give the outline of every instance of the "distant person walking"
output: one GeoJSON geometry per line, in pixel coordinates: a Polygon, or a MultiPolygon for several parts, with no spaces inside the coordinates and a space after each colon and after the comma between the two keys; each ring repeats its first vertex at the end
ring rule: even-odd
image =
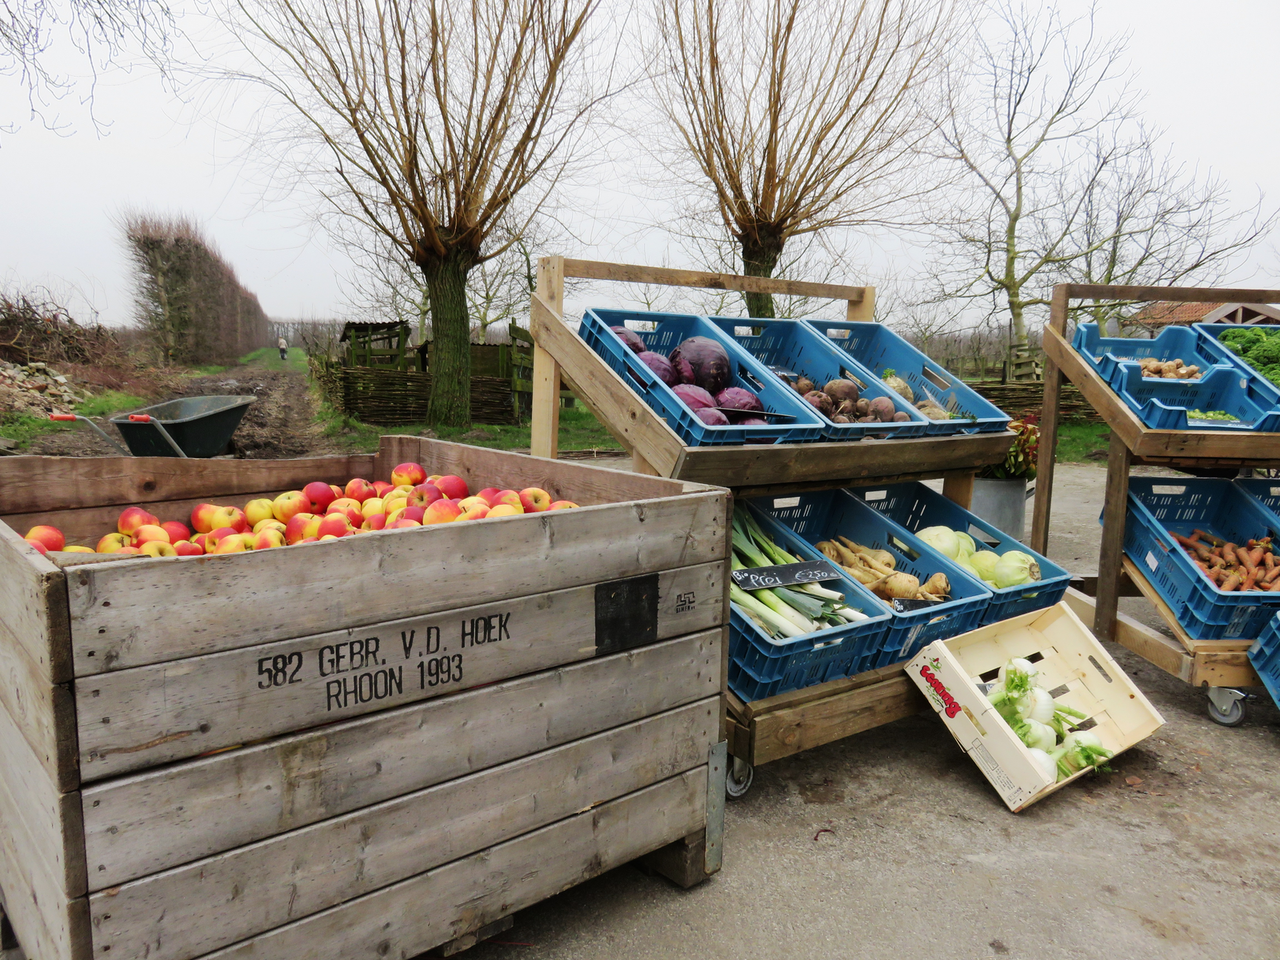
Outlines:
{"type": "Polygon", "coordinates": [[[288,346],[287,340],[282,335],[278,340],[277,344],[280,354],[280,359],[283,361],[287,360],[288,346]]]}

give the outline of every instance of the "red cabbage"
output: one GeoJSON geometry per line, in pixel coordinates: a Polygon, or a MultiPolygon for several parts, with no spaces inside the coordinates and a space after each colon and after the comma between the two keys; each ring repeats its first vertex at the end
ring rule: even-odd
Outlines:
{"type": "Polygon", "coordinates": [[[731,368],[726,350],[717,342],[705,337],[691,337],[679,344],[669,356],[683,382],[690,382],[685,375],[684,363],[687,362],[692,373],[692,382],[714,395],[728,387],[731,381],[731,368]]]}
{"type": "Polygon", "coordinates": [[[714,398],[706,391],[700,387],[690,384],[679,384],[672,388],[674,392],[684,405],[694,412],[716,406],[714,398]]]}
{"type": "Polygon", "coordinates": [[[722,426],[729,425],[729,421],[725,414],[720,411],[713,408],[697,409],[694,414],[706,424],[713,426],[722,426]]]}
{"type": "Polygon", "coordinates": [[[716,395],[715,399],[717,407],[752,412],[762,412],[764,407],[757,395],[742,387],[727,387],[716,395]]]}
{"type": "Polygon", "coordinates": [[[695,384],[695,378],[692,364],[676,350],[671,353],[669,360],[671,364],[678,383],[695,384]]]}
{"type": "Polygon", "coordinates": [[[674,387],[680,382],[677,378],[674,368],[668,359],[660,354],[645,350],[638,355],[638,359],[644,362],[658,377],[667,386],[674,387]]]}
{"type": "Polygon", "coordinates": [[[644,342],[637,333],[624,326],[614,326],[610,328],[632,351],[638,354],[645,352],[647,348],[644,342]]]}

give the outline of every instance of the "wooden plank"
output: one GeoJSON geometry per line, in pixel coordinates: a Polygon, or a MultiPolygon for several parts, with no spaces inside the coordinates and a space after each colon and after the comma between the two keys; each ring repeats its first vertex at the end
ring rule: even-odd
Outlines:
{"type": "Polygon", "coordinates": [[[220,556],[142,560],[67,568],[76,675],[83,676],[311,634],[340,625],[351,627],[438,612],[492,599],[498,591],[513,597],[723,559],[727,493],[709,492],[662,499],[553,511],[480,523],[449,523],[408,530],[380,532],[281,549],[220,556]],[[155,614],[181,599],[181,621],[155,614]]]}
{"type": "MultiPolygon", "coordinates": [[[[1164,671],[1186,682],[1191,682],[1195,663],[1177,641],[1162,635],[1136,620],[1124,614],[1118,614],[1115,621],[1115,641],[1164,671]]],[[[1064,598],[1073,611],[1086,623],[1092,622],[1095,615],[1095,599],[1069,588],[1064,598]]]]}
{"type": "MultiPolygon", "coordinates": [[[[1047,557],[1049,519],[1052,507],[1052,486],[1056,460],[1057,435],[1060,416],[1059,405],[1064,377],[1058,364],[1046,354],[1044,369],[1044,387],[1040,425],[1040,455],[1037,461],[1037,483],[1033,508],[1033,521],[1030,545],[1032,549],[1047,557]]],[[[1049,327],[1059,334],[1065,333],[1068,299],[1063,285],[1056,285],[1051,298],[1049,327]]]]}
{"type": "Polygon", "coordinates": [[[1123,560],[1123,569],[1127,579],[1136,586],[1140,594],[1152,603],[1170,631],[1188,653],[1194,655],[1202,652],[1209,653],[1243,652],[1252,645],[1254,639],[1232,639],[1210,640],[1197,639],[1190,637],[1178,621],[1175,613],[1158,593],[1142,571],[1127,555],[1123,560]]]}
{"type": "Polygon", "coordinates": [[[264,490],[298,488],[313,480],[342,482],[371,470],[372,458],[364,455],[277,460],[245,460],[107,457],[90,458],[26,456],[0,459],[0,514],[34,513],[88,507],[186,499],[264,490]]]}
{"type": "Polygon", "coordinates": [[[753,764],[762,764],[828,743],[927,710],[928,703],[913,682],[903,674],[896,678],[885,680],[797,706],[754,715],[753,721],[753,754],[749,761],[753,764]]]}
{"type": "Polygon", "coordinates": [[[0,709],[0,769],[10,805],[4,817],[0,818],[0,832],[12,829],[19,835],[18,848],[22,853],[22,867],[40,866],[67,899],[82,895],[87,888],[84,854],[84,838],[79,793],[62,793],[47,775],[38,758],[30,749],[6,710],[0,709]]]}
{"type": "Polygon", "coordinates": [[[578,336],[568,329],[560,318],[544,301],[534,294],[531,310],[531,331],[539,344],[560,366],[564,377],[570,381],[576,393],[627,450],[638,452],[664,476],[672,476],[684,443],[666,422],[641,399],[622,377],[600,359],[578,336]]]}
{"type": "MultiPolygon", "coordinates": [[[[553,356],[535,341],[532,351],[532,380],[529,386],[531,394],[531,430],[530,451],[533,456],[554,460],[558,455],[558,440],[561,381],[560,367],[553,356]]],[[[535,296],[558,318],[563,317],[564,269],[564,258],[559,256],[540,257],[537,269],[535,296]]]]}
{"type": "Polygon", "coordinates": [[[39,677],[52,683],[61,683],[70,679],[72,674],[71,645],[69,641],[68,606],[65,577],[62,570],[25,542],[19,534],[0,523],[0,644],[11,644],[21,649],[36,667],[39,677]]]}
{"type": "Polygon", "coordinates": [[[98,955],[145,957],[151,960],[185,960],[269,930],[539,828],[707,763],[708,750],[718,733],[719,699],[715,697],[367,808],[99,893],[90,899],[98,955]]]}
{"type": "Polygon", "coordinates": [[[1261,681],[1248,658],[1246,650],[1227,653],[1215,653],[1197,652],[1191,681],[1193,686],[1251,687],[1260,686],[1261,681]]]}
{"type": "Polygon", "coordinates": [[[859,302],[864,298],[867,287],[746,276],[668,268],[572,259],[563,260],[564,277],[588,279],[777,294],[859,302]]]}
{"type": "Polygon", "coordinates": [[[865,287],[863,296],[860,300],[850,299],[847,304],[846,311],[846,322],[874,322],[875,304],[875,287],[865,287]]]}
{"type": "Polygon", "coordinates": [[[1092,407],[1105,419],[1112,430],[1120,435],[1130,450],[1135,446],[1145,427],[1137,416],[1083,360],[1062,334],[1051,326],[1045,326],[1043,333],[1043,346],[1048,362],[1052,362],[1066,378],[1073,383],[1092,407]]]}
{"type": "Polygon", "coordinates": [[[967,510],[971,506],[974,484],[975,474],[948,475],[944,480],[943,489],[943,495],[967,510]]]}
{"type": "Polygon", "coordinates": [[[73,790],[79,783],[79,772],[74,699],[69,684],[51,684],[23,648],[5,638],[3,624],[0,624],[0,711],[6,712],[15,728],[15,732],[33,752],[46,776],[62,792],[73,790]]]}
{"type": "Polygon", "coordinates": [[[706,770],[704,766],[507,842],[226,949],[205,956],[210,960],[380,960],[387,957],[410,958],[615,867],[699,829],[705,817],[706,770]]]}
{"type": "Polygon", "coordinates": [[[1114,623],[1118,607],[1118,592],[1122,566],[1130,467],[1130,451],[1117,433],[1111,433],[1103,516],[1103,529],[1099,560],[1098,585],[1093,632],[1099,639],[1114,640],[1114,623]]]}
{"type": "Polygon", "coordinates": [[[721,631],[717,629],[427,702],[394,709],[260,744],[86,787],[83,795],[90,890],[98,890],[440,783],[716,694],[719,690],[721,631]]]}
{"type": "Polygon", "coordinates": [[[794,708],[804,704],[827,699],[852,691],[904,676],[904,664],[895,664],[859,673],[853,676],[839,679],[773,696],[742,705],[743,715],[748,720],[761,715],[794,708]]]}
{"type": "Polygon", "coordinates": [[[881,486],[896,483],[922,480],[943,479],[972,475],[973,471],[950,471],[942,472],[935,469],[918,472],[871,477],[844,478],[840,479],[833,478],[797,483],[769,484],[758,486],[734,486],[733,491],[735,497],[749,499],[759,496],[788,495],[809,491],[817,491],[848,487],[881,486]]]}
{"type": "Polygon", "coordinates": [[[724,622],[725,564],[716,562],[602,584],[594,584],[445,612],[81,678],[76,685],[82,778],[92,781],[229,746],[353,717],[708,629],[724,622]]]}
{"type": "Polygon", "coordinates": [[[959,436],[774,445],[753,445],[685,448],[673,474],[682,479],[734,487],[770,488],[790,484],[825,482],[828,486],[901,475],[934,475],[975,471],[986,465],[1003,461],[1015,435],[1006,431],[959,436]]]}
{"type": "Polygon", "coordinates": [[[1225,303],[1263,303],[1267,304],[1280,302],[1280,291],[1254,288],[1213,288],[1077,284],[1065,285],[1066,297],[1073,299],[1085,299],[1225,303]]]}

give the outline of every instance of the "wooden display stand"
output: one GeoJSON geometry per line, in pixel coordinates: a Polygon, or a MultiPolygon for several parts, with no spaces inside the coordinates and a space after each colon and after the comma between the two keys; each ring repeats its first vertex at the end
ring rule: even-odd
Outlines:
{"type": "MultiPolygon", "coordinates": [[[[1219,722],[1244,720],[1240,698],[1214,694],[1212,689],[1260,684],[1246,656],[1250,640],[1197,640],[1189,637],[1137,567],[1124,557],[1123,549],[1130,468],[1135,464],[1190,470],[1210,468],[1280,467],[1280,434],[1203,430],[1160,430],[1148,428],[1072,346],[1065,336],[1069,301],[1078,299],[1144,301],[1263,303],[1280,302],[1280,290],[1161,287],[1063,284],[1055,287],[1043,340],[1046,355],[1044,404],[1041,425],[1041,451],[1055,451],[1059,420],[1058,399],[1064,378],[1071,381],[1111,429],[1102,539],[1095,601],[1074,590],[1067,598],[1100,638],[1116,641],[1167,672],[1195,686],[1211,688],[1210,715],[1219,722]],[[1171,640],[1129,618],[1116,615],[1120,595],[1143,595],[1151,601],[1177,639],[1171,640]]],[[[1041,458],[1034,502],[1031,548],[1047,556],[1055,457],[1041,458]]]]}
{"type": "MultiPolygon", "coordinates": [[[[573,278],[826,298],[843,302],[847,321],[873,321],[875,288],[752,277],[549,257],[539,261],[537,288],[532,298],[530,328],[535,340],[531,452],[538,457],[556,458],[559,410],[558,391],[561,378],[631,454],[636,472],[724,486],[741,498],[943,477],[945,496],[968,508],[976,471],[1003,460],[1014,438],[1011,432],[888,440],[707,447],[691,447],[563,322],[564,280],[573,278]]],[[[745,704],[729,695],[727,720],[730,752],[736,760],[730,777],[731,797],[746,791],[754,765],[785,757],[924,710],[925,701],[897,665],[745,704]]]]}
{"type": "Polygon", "coordinates": [[[20,457],[0,461],[0,876],[3,908],[31,960],[411,957],[441,946],[447,955],[496,930],[514,912],[618,865],[653,853],[651,866],[687,886],[720,869],[726,753],[721,731],[727,650],[728,494],[717,488],[410,437],[384,437],[377,456],[275,461],[20,457]],[[94,542],[130,503],[172,520],[204,501],[239,504],[317,481],[384,476],[405,460],[480,485],[538,486],[585,504],[579,509],[360,536],[226,556],[160,559],[38,552],[20,538],[30,524],[54,522],[72,543],[94,542]]]}

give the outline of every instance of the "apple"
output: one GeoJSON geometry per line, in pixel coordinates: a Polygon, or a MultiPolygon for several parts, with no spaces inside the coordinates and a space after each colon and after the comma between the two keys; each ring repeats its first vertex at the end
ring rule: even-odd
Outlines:
{"type": "Polygon", "coordinates": [[[425,513],[425,508],[420,506],[410,505],[403,509],[401,513],[401,517],[406,517],[420,523],[425,513]]]}
{"type": "Polygon", "coordinates": [[[454,475],[444,475],[433,481],[429,479],[436,487],[440,489],[444,497],[452,499],[460,499],[469,496],[469,488],[463,479],[454,475]]]}
{"type": "MultiPolygon", "coordinates": [[[[301,543],[313,543],[318,542],[319,538],[315,537],[308,537],[298,542],[301,543]]],[[[337,539],[335,538],[329,538],[332,539],[337,539]]]]}
{"type": "Polygon", "coordinates": [[[191,526],[197,533],[209,533],[213,528],[212,515],[219,508],[215,505],[210,503],[203,503],[193,508],[191,515],[191,526]]]}
{"type": "Polygon", "coordinates": [[[141,549],[130,545],[127,545],[114,552],[117,555],[129,555],[134,556],[143,555],[141,549]]]}
{"type": "Polygon", "coordinates": [[[458,519],[463,512],[455,501],[447,499],[442,499],[436,501],[425,508],[422,525],[452,522],[458,519]]]}
{"type": "Polygon", "coordinates": [[[120,533],[110,533],[100,539],[96,547],[95,552],[105,554],[114,553],[118,552],[125,547],[130,545],[130,537],[120,533]]]}
{"type": "Polygon", "coordinates": [[[243,552],[249,549],[250,545],[246,541],[246,537],[238,533],[234,533],[219,540],[212,553],[216,555],[221,555],[239,552],[243,552]]]}
{"type": "Polygon", "coordinates": [[[315,519],[315,514],[301,513],[291,518],[287,523],[284,531],[287,543],[292,544],[301,541],[306,535],[305,530],[310,521],[315,519]]]}
{"type": "Polygon", "coordinates": [[[334,495],[335,499],[345,496],[342,486],[335,484],[329,484],[329,486],[334,495]]]}
{"type": "Polygon", "coordinates": [[[443,493],[433,484],[423,482],[415,486],[408,498],[410,504],[425,507],[439,499],[443,499],[443,493]]]}
{"type": "Polygon", "coordinates": [[[384,513],[384,500],[380,497],[372,497],[360,504],[360,511],[363,518],[367,518],[378,513],[384,513]]]}
{"type": "Polygon", "coordinates": [[[472,509],[478,505],[489,507],[493,506],[481,495],[477,494],[459,500],[459,507],[465,511],[472,509]]]}
{"type": "MultiPolygon", "coordinates": [[[[287,523],[282,522],[272,517],[261,520],[252,529],[253,534],[257,534],[269,529],[277,530],[283,534],[287,529],[287,523]]],[[[307,517],[311,514],[303,514],[307,517]]]]}
{"type": "Polygon", "coordinates": [[[48,549],[42,541],[24,538],[25,542],[30,546],[37,550],[40,554],[45,555],[48,553],[48,549]]]}
{"type": "Polygon", "coordinates": [[[497,504],[492,498],[501,492],[501,488],[491,487],[487,487],[474,495],[483,498],[491,507],[497,504]]]}
{"type": "Polygon", "coordinates": [[[386,529],[403,529],[423,526],[420,522],[404,517],[400,517],[388,525],[386,529]]]}
{"type": "Polygon", "coordinates": [[[492,496],[490,500],[491,507],[505,504],[514,508],[517,513],[523,513],[524,511],[519,495],[516,491],[507,489],[500,491],[492,496]]]}
{"type": "Polygon", "coordinates": [[[353,499],[361,503],[366,500],[375,495],[376,491],[372,483],[364,479],[356,477],[347,482],[344,492],[346,497],[353,499]]]}
{"type": "MultiPolygon", "coordinates": [[[[325,517],[313,516],[307,522],[303,531],[303,539],[319,537],[319,528],[325,517]]],[[[351,517],[348,517],[349,522],[351,517]]]]}
{"type": "Polygon", "coordinates": [[[547,510],[554,510],[576,508],[580,505],[576,503],[565,500],[560,500],[552,502],[549,506],[547,510]]]}
{"type": "Polygon", "coordinates": [[[168,533],[162,526],[148,524],[137,528],[131,544],[140,548],[149,542],[158,542],[170,543],[171,539],[168,533]]]}
{"type": "Polygon", "coordinates": [[[182,541],[174,545],[174,549],[178,556],[200,556],[205,554],[205,550],[199,543],[192,541],[182,541]]]}
{"type": "Polygon", "coordinates": [[[282,547],[286,546],[284,534],[280,531],[272,528],[253,535],[252,548],[256,550],[282,547]]]}
{"type": "Polygon", "coordinates": [[[138,528],[144,525],[159,525],[158,518],[137,506],[131,506],[122,511],[118,519],[117,531],[131,537],[135,534],[138,528]]]}
{"type": "Polygon", "coordinates": [[[362,523],[364,518],[359,505],[351,506],[339,506],[331,505],[324,516],[340,515],[346,518],[351,526],[358,526],[362,523]]]}
{"type": "Polygon", "coordinates": [[[491,508],[479,497],[464,498],[460,506],[469,502],[471,504],[464,508],[464,512],[457,518],[458,521],[477,520],[487,517],[491,508]]]}
{"type": "Polygon", "coordinates": [[[543,512],[548,509],[552,501],[549,493],[542,488],[524,488],[519,493],[520,502],[525,513],[543,512]]]}
{"type": "Polygon", "coordinates": [[[160,525],[169,535],[170,542],[174,544],[191,538],[192,532],[186,525],[178,521],[167,521],[160,525]]]}
{"type": "Polygon", "coordinates": [[[223,506],[215,508],[211,516],[212,530],[230,526],[236,532],[246,532],[249,528],[245,515],[239,508],[232,506],[223,506]]]}
{"type": "Polygon", "coordinates": [[[380,480],[377,480],[373,482],[375,490],[375,496],[380,498],[395,487],[395,484],[380,480]]]}
{"type": "Polygon", "coordinates": [[[424,482],[427,476],[424,469],[420,464],[412,462],[406,462],[395,467],[391,474],[391,484],[396,485],[407,485],[411,487],[424,482]]]}
{"type": "Polygon", "coordinates": [[[299,513],[310,512],[311,502],[302,491],[292,490],[278,495],[272,503],[272,513],[277,520],[286,523],[293,516],[299,513]]]}
{"type": "Polygon", "coordinates": [[[318,535],[322,538],[326,536],[343,537],[349,535],[352,529],[352,524],[345,514],[338,512],[331,512],[322,519],[318,528],[318,535]]]}
{"type": "Polygon", "coordinates": [[[95,553],[95,549],[85,546],[77,545],[63,546],[63,552],[80,553],[95,553]]]}
{"type": "Polygon", "coordinates": [[[43,544],[47,551],[62,551],[65,545],[65,538],[61,531],[51,525],[38,525],[31,528],[23,538],[29,541],[37,541],[43,544]]]}
{"type": "Polygon", "coordinates": [[[378,531],[384,529],[387,522],[387,518],[385,514],[375,514],[365,519],[361,526],[362,531],[378,531]]]}
{"type": "Polygon", "coordinates": [[[518,505],[513,506],[504,502],[491,508],[488,514],[489,519],[520,515],[522,511],[518,505]]]}
{"type": "Polygon", "coordinates": [[[310,512],[323,512],[339,495],[330,484],[318,481],[314,481],[305,485],[302,490],[311,505],[310,512]]]}
{"type": "Polygon", "coordinates": [[[141,545],[140,549],[143,554],[153,557],[173,557],[178,555],[175,547],[166,541],[152,540],[141,545]]]}
{"type": "Polygon", "coordinates": [[[260,520],[274,517],[273,502],[270,498],[260,498],[249,501],[245,506],[244,511],[247,523],[253,528],[260,520]]]}

